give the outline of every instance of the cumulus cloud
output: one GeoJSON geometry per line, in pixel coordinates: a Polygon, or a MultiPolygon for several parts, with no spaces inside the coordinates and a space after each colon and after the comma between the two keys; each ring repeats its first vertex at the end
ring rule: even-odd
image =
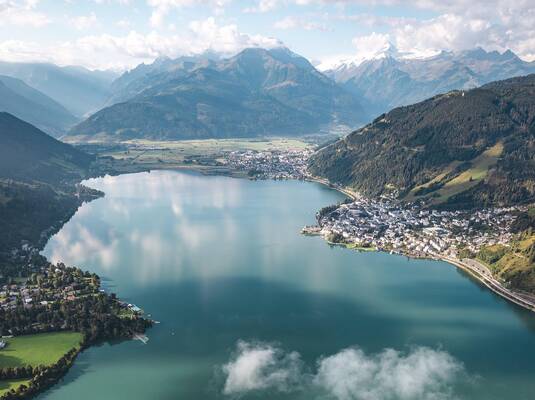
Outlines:
{"type": "MultiPolygon", "coordinates": [[[[510,2],[499,0],[484,2],[476,0],[467,8],[463,8],[464,0],[453,0],[445,2],[415,1],[408,2],[414,7],[424,8],[443,13],[426,19],[380,16],[365,14],[352,15],[343,13],[335,16],[329,16],[331,20],[351,21],[373,29],[381,29],[381,34],[375,31],[370,34],[362,35],[353,38],[354,52],[342,55],[333,55],[324,57],[319,65],[319,69],[328,69],[338,64],[341,60],[352,61],[358,64],[366,59],[373,58],[379,53],[383,52],[392,44],[400,55],[410,58],[423,58],[435,55],[443,50],[456,52],[481,47],[488,51],[496,50],[502,52],[510,49],[527,62],[535,60],[535,39],[532,34],[535,23],[535,7],[524,0],[519,1],[514,7],[510,7],[510,2]]],[[[385,2],[378,0],[376,4],[394,5],[400,3],[396,0],[385,2]]],[[[341,3],[357,3],[349,0],[341,3]]]]}
{"type": "Polygon", "coordinates": [[[204,20],[192,21],[188,26],[186,31],[179,34],[163,34],[155,30],[145,34],[132,30],[124,35],[117,35],[105,34],[83,36],[75,40],[57,44],[49,47],[43,46],[38,43],[8,40],[0,43],[0,59],[8,61],[47,61],[57,63],[62,65],[79,64],[92,68],[121,68],[134,66],[142,62],[150,62],[159,56],[176,57],[180,55],[200,54],[206,51],[212,51],[226,55],[232,55],[245,48],[252,47],[272,48],[283,44],[276,39],[258,35],[250,35],[240,32],[236,24],[219,25],[213,16],[204,20]]]}
{"type": "Polygon", "coordinates": [[[423,347],[418,347],[405,354],[392,349],[388,349],[376,355],[368,355],[358,348],[352,348],[346,349],[332,356],[320,360],[317,374],[314,380],[315,384],[339,400],[431,400],[448,399],[451,395],[451,385],[462,370],[462,366],[448,353],[423,347]]]}
{"type": "Polygon", "coordinates": [[[265,390],[284,392],[306,391],[312,397],[326,395],[337,400],[444,400],[452,398],[452,385],[464,374],[463,365],[446,352],[425,347],[417,347],[405,352],[387,349],[377,354],[368,355],[358,347],[347,348],[331,356],[322,358],[317,361],[316,372],[308,372],[297,352],[288,353],[276,346],[264,343],[251,343],[240,341],[230,361],[222,367],[225,378],[223,394],[234,396],[265,390]]]}
{"type": "MultiPolygon", "coordinates": [[[[247,10],[266,12],[285,5],[315,6],[339,5],[341,12],[329,15],[330,22],[342,20],[351,21],[376,30],[380,27],[383,34],[390,34],[390,39],[402,52],[419,57],[429,56],[443,50],[458,51],[479,46],[487,50],[503,51],[510,49],[527,61],[535,61],[535,38],[533,34],[535,23],[535,9],[533,0],[518,0],[513,3],[509,0],[456,0],[440,1],[418,0],[259,0],[256,5],[247,10]],[[353,15],[348,14],[348,6],[353,5],[371,7],[409,7],[429,11],[433,16],[426,19],[384,15],[362,14],[353,15]]],[[[278,28],[285,29],[297,27],[297,23],[290,17],[280,21],[278,28]]],[[[354,39],[359,42],[360,37],[354,39]]]]}
{"type": "Polygon", "coordinates": [[[285,353],[280,349],[271,345],[259,343],[258,344],[241,341],[237,345],[237,350],[230,362],[223,366],[223,371],[226,377],[223,393],[229,395],[234,395],[262,389],[272,389],[285,392],[290,390],[294,390],[300,383],[302,377],[300,356],[297,352],[285,353]]]}

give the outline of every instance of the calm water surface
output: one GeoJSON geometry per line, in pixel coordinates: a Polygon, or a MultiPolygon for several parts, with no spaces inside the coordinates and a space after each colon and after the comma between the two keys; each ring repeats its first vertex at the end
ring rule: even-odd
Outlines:
{"type": "Polygon", "coordinates": [[[161,323],[148,331],[149,342],[130,341],[91,348],[83,353],[62,382],[41,396],[40,400],[103,399],[222,399],[235,397],[261,399],[294,398],[383,399],[533,399],[535,395],[535,316],[504,301],[446,263],[416,260],[380,253],[362,253],[330,247],[320,238],[299,235],[301,226],[313,223],[315,213],[320,207],[343,200],[342,195],[317,184],[301,182],[248,181],[222,177],[208,177],[186,172],[160,171],[89,180],[87,184],[106,193],[105,197],[84,205],[47,245],[43,253],[50,258],[97,272],[103,278],[105,288],[140,306],[161,323]],[[329,370],[324,357],[349,356],[341,350],[352,347],[371,367],[373,378],[363,373],[362,364],[343,361],[329,370]],[[418,376],[420,365],[436,370],[436,376],[418,376]],[[330,384],[319,383],[319,367],[325,366],[330,384]],[[250,370],[265,362],[256,376],[244,376],[240,367],[250,370]],[[388,364],[385,348],[396,349],[397,359],[388,364]],[[387,386],[393,383],[407,382],[407,391],[387,386]],[[421,345],[431,349],[421,354],[421,345]]]}

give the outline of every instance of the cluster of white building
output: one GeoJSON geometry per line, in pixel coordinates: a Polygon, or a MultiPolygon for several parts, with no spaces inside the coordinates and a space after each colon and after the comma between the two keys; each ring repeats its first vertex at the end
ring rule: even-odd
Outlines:
{"type": "Polygon", "coordinates": [[[516,217],[513,213],[519,209],[513,207],[485,209],[477,211],[443,211],[424,209],[415,204],[405,205],[389,200],[374,200],[359,198],[353,202],[341,205],[336,209],[318,217],[320,233],[329,238],[363,247],[373,247],[415,256],[423,256],[442,255],[455,256],[460,248],[476,252],[483,246],[509,243],[513,236],[510,228],[516,217]]]}
{"type": "Polygon", "coordinates": [[[302,150],[280,150],[258,151],[251,150],[230,152],[225,158],[227,165],[232,168],[243,171],[247,171],[252,178],[263,179],[305,179],[307,176],[306,171],[308,159],[314,150],[308,149],[302,150]]]}

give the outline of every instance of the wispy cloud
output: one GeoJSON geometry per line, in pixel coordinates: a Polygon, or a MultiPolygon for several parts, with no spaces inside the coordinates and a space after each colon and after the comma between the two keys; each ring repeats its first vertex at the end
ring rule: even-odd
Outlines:
{"type": "Polygon", "coordinates": [[[76,29],[80,31],[86,30],[90,28],[92,28],[96,26],[98,22],[96,15],[94,12],[89,13],[91,14],[85,15],[77,16],[69,18],[69,23],[76,29]]]}
{"type": "Polygon", "coordinates": [[[45,26],[51,22],[46,14],[36,11],[36,7],[39,1],[33,0],[20,1],[8,0],[0,0],[0,26],[5,25],[13,25],[37,27],[45,26]]]}

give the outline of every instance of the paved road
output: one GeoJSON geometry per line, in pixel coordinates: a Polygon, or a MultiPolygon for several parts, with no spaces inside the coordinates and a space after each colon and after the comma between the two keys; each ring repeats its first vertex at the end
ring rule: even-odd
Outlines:
{"type": "Polygon", "coordinates": [[[535,301],[531,298],[505,288],[500,282],[493,277],[491,272],[488,267],[474,259],[461,259],[461,260],[444,257],[445,260],[473,272],[477,278],[491,290],[514,303],[535,312],[535,301]]]}

